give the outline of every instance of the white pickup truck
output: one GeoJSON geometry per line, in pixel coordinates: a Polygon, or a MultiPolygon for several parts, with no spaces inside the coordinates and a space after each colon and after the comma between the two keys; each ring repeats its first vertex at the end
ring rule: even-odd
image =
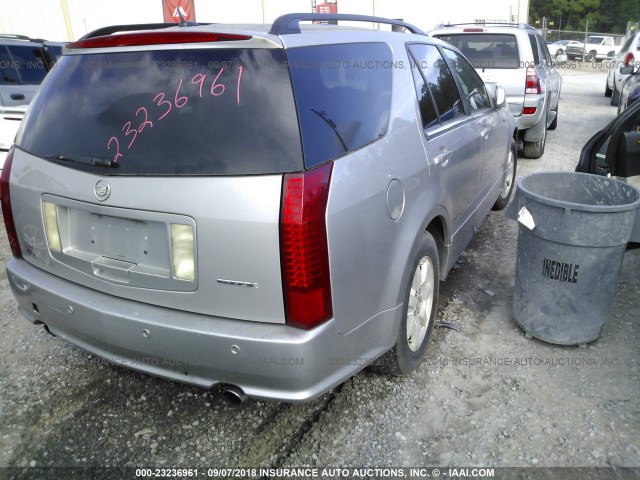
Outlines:
{"type": "Polygon", "coordinates": [[[588,36],[584,44],[582,42],[578,45],[568,45],[566,50],[568,58],[575,58],[582,59],[584,54],[584,60],[590,62],[602,60],[613,57],[620,51],[620,46],[616,46],[614,43],[614,37],[595,35],[593,36],[588,36]]]}

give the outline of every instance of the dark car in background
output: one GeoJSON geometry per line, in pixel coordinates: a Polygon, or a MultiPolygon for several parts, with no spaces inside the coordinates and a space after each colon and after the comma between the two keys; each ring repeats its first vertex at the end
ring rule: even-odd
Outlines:
{"type": "Polygon", "coordinates": [[[585,145],[582,150],[576,171],[601,175],[615,178],[640,188],[640,102],[634,102],[603,129],[594,135],[585,145]]]}

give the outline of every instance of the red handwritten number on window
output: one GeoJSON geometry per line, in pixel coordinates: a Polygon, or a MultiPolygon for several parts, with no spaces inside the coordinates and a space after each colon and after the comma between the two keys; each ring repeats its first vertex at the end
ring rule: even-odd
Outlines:
{"type": "Polygon", "coordinates": [[[127,148],[129,150],[135,141],[137,136],[137,129],[131,129],[132,125],[130,121],[126,122],[123,126],[122,131],[125,132],[125,136],[128,136],[129,134],[133,134],[133,136],[127,148]]]}
{"type": "Polygon", "coordinates": [[[159,117],[158,118],[159,121],[168,115],[172,108],[172,105],[170,101],[164,100],[165,96],[165,94],[161,92],[156,95],[153,100],[155,103],[157,100],[157,105],[160,106],[163,104],[167,104],[168,105],[167,109],[164,114],[159,117]]]}
{"type": "Polygon", "coordinates": [[[237,94],[236,92],[237,101],[238,105],[240,102],[240,84],[243,71],[243,67],[241,66],[240,65],[238,70],[237,89],[237,94]]]}
{"type": "Polygon", "coordinates": [[[113,158],[113,163],[117,163],[119,157],[122,157],[123,155],[124,154],[120,153],[120,148],[118,139],[114,136],[109,139],[109,140],[107,144],[107,149],[111,151],[111,145],[115,140],[116,148],[116,152],[113,158]]]}
{"type": "Polygon", "coordinates": [[[191,81],[192,84],[198,84],[200,85],[199,90],[199,97],[202,98],[202,92],[204,83],[206,78],[206,74],[201,74],[199,73],[194,76],[191,81]]]}
{"type": "Polygon", "coordinates": [[[139,112],[144,112],[144,120],[140,125],[138,128],[138,132],[142,132],[144,130],[145,126],[149,125],[149,127],[153,127],[153,123],[149,120],[148,119],[148,112],[146,108],[145,107],[141,107],[136,111],[135,116],[138,117],[139,112]]]}
{"type": "MultiPolygon", "coordinates": [[[[180,91],[183,85],[184,81],[181,77],[176,89],[173,102],[167,100],[165,92],[159,92],[153,97],[153,101],[157,106],[166,108],[161,115],[157,117],[157,120],[162,120],[170,113],[174,106],[177,108],[182,108],[189,102],[189,95],[180,95],[180,91]]],[[[136,110],[135,114],[136,120],[142,120],[137,128],[133,128],[132,122],[128,121],[124,124],[121,130],[126,137],[131,136],[127,149],[131,149],[136,140],[139,133],[142,133],[147,126],[153,129],[154,123],[149,118],[149,113],[146,107],[142,106],[136,110]]],[[[225,70],[221,68],[211,83],[210,88],[210,95],[217,97],[223,95],[226,90],[226,84],[218,83],[225,70]]],[[[197,92],[200,98],[202,98],[204,85],[207,79],[207,74],[199,73],[191,78],[190,83],[197,86],[197,92]]],[[[113,157],[113,162],[117,163],[118,159],[124,156],[121,152],[118,137],[112,135],[107,142],[107,150],[112,150],[112,144],[115,143],[115,153],[113,157]]],[[[240,105],[241,97],[241,82],[244,69],[242,66],[238,66],[236,85],[236,102],[240,105]]]]}
{"type": "Polygon", "coordinates": [[[210,92],[213,96],[218,96],[222,95],[225,91],[225,86],[222,84],[216,84],[217,81],[224,71],[224,68],[221,68],[211,85],[210,92]]]}
{"type": "Polygon", "coordinates": [[[188,101],[188,97],[186,96],[178,96],[181,87],[183,83],[183,79],[180,79],[180,81],[174,97],[174,103],[177,108],[181,108],[186,105],[188,101]]]}

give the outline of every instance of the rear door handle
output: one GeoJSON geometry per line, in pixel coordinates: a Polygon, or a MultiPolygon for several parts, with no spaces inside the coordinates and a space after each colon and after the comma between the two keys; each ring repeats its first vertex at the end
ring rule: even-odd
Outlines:
{"type": "Polygon", "coordinates": [[[434,161],[434,165],[439,166],[446,166],[452,156],[452,152],[443,147],[440,149],[440,153],[435,156],[434,161]]]}
{"type": "Polygon", "coordinates": [[[490,134],[492,131],[492,129],[488,128],[481,131],[481,137],[485,140],[487,140],[488,139],[490,134]]]}

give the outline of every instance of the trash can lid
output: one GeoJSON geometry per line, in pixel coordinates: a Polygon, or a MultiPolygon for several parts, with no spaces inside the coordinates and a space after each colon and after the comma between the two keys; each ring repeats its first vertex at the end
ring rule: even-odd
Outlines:
{"type": "Polygon", "coordinates": [[[615,179],[588,173],[548,171],[532,173],[518,179],[517,186],[521,194],[541,203],[566,209],[595,212],[619,212],[637,209],[640,205],[640,190],[631,185],[615,179]]]}

